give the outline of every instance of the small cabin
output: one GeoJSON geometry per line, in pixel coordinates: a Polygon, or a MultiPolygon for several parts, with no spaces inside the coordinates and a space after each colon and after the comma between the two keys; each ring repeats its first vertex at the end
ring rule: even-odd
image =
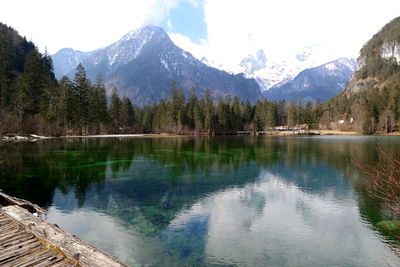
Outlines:
{"type": "Polygon", "coordinates": [[[339,116],[338,120],[338,124],[344,124],[346,119],[346,115],[343,114],[339,116]]]}

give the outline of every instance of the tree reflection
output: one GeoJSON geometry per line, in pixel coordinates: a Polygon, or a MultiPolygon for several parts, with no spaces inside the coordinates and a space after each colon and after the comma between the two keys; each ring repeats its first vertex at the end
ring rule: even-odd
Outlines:
{"type": "MultiPolygon", "coordinates": [[[[187,137],[172,139],[122,139],[114,138],[56,139],[41,141],[34,143],[10,143],[1,147],[2,163],[0,170],[0,187],[7,193],[33,202],[45,207],[51,206],[56,196],[60,210],[69,211],[80,207],[94,208],[117,217],[129,225],[134,225],[144,233],[153,234],[165,229],[177,214],[206,196],[227,188],[242,187],[257,180],[261,172],[267,169],[271,173],[278,174],[297,186],[301,190],[314,195],[323,195],[330,191],[338,198],[352,190],[356,190],[361,212],[365,217],[374,222],[381,220],[379,203],[366,197],[359,173],[352,165],[349,158],[362,158],[365,162],[376,159],[374,147],[376,143],[372,138],[357,139],[289,137],[285,138],[265,137],[215,137],[193,138],[187,137]],[[76,204],[61,200],[71,193],[76,199],[76,204]],[[62,194],[55,196],[55,192],[62,194]]],[[[388,139],[387,146],[392,150],[399,148],[388,139]]]]}

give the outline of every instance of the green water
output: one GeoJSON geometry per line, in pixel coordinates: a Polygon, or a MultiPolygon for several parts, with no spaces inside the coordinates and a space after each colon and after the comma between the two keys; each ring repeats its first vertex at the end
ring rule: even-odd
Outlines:
{"type": "Polygon", "coordinates": [[[55,139],[29,143],[10,143],[0,147],[0,188],[6,193],[32,201],[47,209],[47,220],[121,259],[132,266],[383,266],[400,264],[387,247],[391,234],[381,230],[380,225],[394,225],[381,203],[368,197],[364,189],[363,178],[353,166],[351,159],[371,162],[377,159],[375,149],[378,144],[389,152],[400,153],[400,137],[331,137],[228,137],[161,139],[98,138],[88,139],[55,139]]]}

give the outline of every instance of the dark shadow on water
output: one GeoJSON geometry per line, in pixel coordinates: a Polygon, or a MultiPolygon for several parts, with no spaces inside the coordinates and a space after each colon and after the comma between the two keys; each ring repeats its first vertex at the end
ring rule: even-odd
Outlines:
{"type": "MultiPolygon", "coordinates": [[[[365,162],[371,162],[377,159],[375,148],[378,143],[391,152],[400,151],[399,138],[343,137],[285,137],[205,137],[203,138],[143,139],[94,138],[90,139],[54,139],[30,143],[11,143],[0,147],[0,187],[4,192],[36,203],[46,208],[54,207],[62,213],[69,214],[83,209],[96,211],[119,220],[121,224],[144,236],[157,238],[166,248],[164,257],[171,257],[171,265],[178,258],[200,265],[207,263],[201,255],[205,254],[210,217],[206,214],[190,221],[183,227],[170,227],[172,223],[192,209],[194,205],[215,195],[223,195],[227,192],[253,192],[248,197],[241,200],[244,206],[254,209],[254,216],[262,216],[272,196],[252,189],[260,186],[260,177],[279,177],[277,181],[311,198],[334,200],[338,203],[356,201],[363,219],[374,225],[385,218],[379,202],[368,197],[363,186],[363,178],[351,163],[351,159],[361,159],[365,162]]],[[[301,197],[295,207],[307,223],[314,216],[308,202],[301,197]]],[[[243,220],[242,229],[252,229],[254,220],[243,220]]],[[[272,186],[268,181],[262,181],[272,186]]]]}

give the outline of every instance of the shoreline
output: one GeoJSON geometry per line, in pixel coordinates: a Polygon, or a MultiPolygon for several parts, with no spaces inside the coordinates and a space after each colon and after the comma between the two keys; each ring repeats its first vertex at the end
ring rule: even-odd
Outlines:
{"type": "MultiPolygon", "coordinates": [[[[47,136],[42,136],[33,134],[25,135],[7,135],[3,136],[0,140],[0,144],[10,142],[22,142],[20,141],[29,142],[35,142],[39,140],[51,139],[58,138],[62,139],[77,138],[174,138],[193,137],[216,136],[222,136],[227,134],[212,134],[208,135],[202,134],[175,134],[162,133],[158,134],[110,134],[88,135],[71,135],[55,137],[47,136]]],[[[400,131],[390,133],[386,133],[364,134],[354,131],[326,130],[304,130],[300,131],[266,131],[262,133],[254,134],[229,134],[231,136],[302,136],[327,135],[350,136],[400,136],[400,131]]]]}
{"type": "Polygon", "coordinates": [[[30,266],[88,266],[99,267],[103,266],[118,267],[128,267],[127,265],[115,257],[66,231],[62,230],[59,226],[50,223],[41,216],[47,212],[37,205],[25,200],[10,196],[4,193],[0,192],[0,229],[3,231],[1,241],[7,245],[0,249],[0,258],[2,258],[2,264],[9,266],[19,265],[30,266]],[[4,234],[7,230],[10,233],[4,234]]]}

